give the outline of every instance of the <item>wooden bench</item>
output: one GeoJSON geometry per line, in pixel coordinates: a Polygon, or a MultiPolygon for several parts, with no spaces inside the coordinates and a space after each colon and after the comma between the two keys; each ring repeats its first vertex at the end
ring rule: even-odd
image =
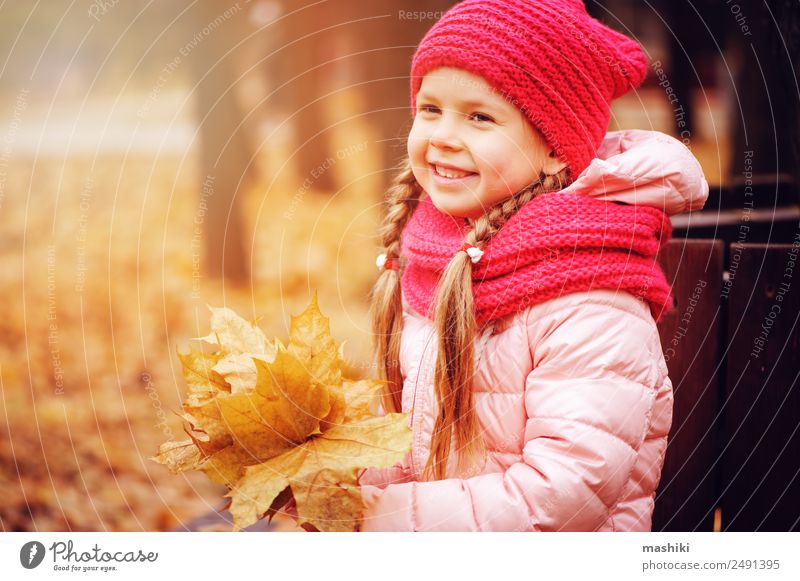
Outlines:
{"type": "Polygon", "coordinates": [[[660,485],[657,492],[653,523],[653,531],[792,531],[800,529],[800,432],[800,407],[798,327],[800,308],[800,264],[799,247],[788,244],[730,244],[727,249],[721,240],[673,239],[658,257],[673,287],[678,308],[658,325],[674,391],[674,417],[660,485]]]}

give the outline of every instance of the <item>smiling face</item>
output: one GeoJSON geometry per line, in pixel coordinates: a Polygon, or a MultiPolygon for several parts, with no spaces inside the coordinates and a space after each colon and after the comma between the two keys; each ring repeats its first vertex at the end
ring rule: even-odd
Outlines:
{"type": "Polygon", "coordinates": [[[556,174],[567,165],[556,157],[550,156],[551,149],[518,109],[508,102],[480,77],[456,68],[438,68],[424,77],[416,99],[416,113],[407,146],[415,178],[440,211],[455,217],[475,218],[537,180],[542,172],[548,175],[556,174]]]}

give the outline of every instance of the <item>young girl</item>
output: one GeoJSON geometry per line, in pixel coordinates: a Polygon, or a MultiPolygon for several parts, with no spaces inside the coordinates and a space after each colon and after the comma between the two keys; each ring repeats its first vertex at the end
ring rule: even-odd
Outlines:
{"type": "Polygon", "coordinates": [[[387,385],[383,408],[409,413],[414,443],[405,460],[391,469],[362,471],[359,481],[366,509],[360,530],[429,531],[649,531],[672,417],[672,392],[655,322],[673,305],[668,284],[653,256],[672,234],[668,215],[702,208],[709,191],[698,163],[682,143],[656,131],[607,132],[611,100],[640,85],[648,68],[640,45],[591,18],[579,0],[466,0],[448,11],[424,37],[413,58],[411,74],[413,125],[408,138],[408,158],[388,196],[388,211],[381,235],[385,252],[377,259],[381,272],[371,296],[378,361],[387,385]]]}

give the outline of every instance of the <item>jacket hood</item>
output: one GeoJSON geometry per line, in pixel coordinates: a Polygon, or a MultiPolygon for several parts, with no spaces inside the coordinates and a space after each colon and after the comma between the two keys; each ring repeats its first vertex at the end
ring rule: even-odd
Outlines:
{"type": "Polygon", "coordinates": [[[562,192],[585,195],[600,200],[620,202],[633,205],[643,205],[658,208],[670,216],[702,209],[708,197],[709,187],[699,163],[688,148],[680,141],[661,132],[640,130],[624,130],[607,133],[590,165],[562,192]]]}

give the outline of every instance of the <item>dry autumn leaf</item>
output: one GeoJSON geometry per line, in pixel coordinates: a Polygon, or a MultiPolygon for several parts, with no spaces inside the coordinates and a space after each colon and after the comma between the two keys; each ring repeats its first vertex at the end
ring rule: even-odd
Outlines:
{"type": "Polygon", "coordinates": [[[365,467],[390,467],[405,456],[410,444],[407,425],[403,417],[398,421],[390,415],[382,417],[373,417],[343,424],[331,429],[284,454],[258,465],[248,467],[236,490],[228,494],[232,499],[230,510],[236,522],[251,523],[268,510],[277,495],[290,485],[296,502],[300,525],[306,523],[314,525],[319,531],[353,531],[361,508],[361,497],[357,482],[358,469],[365,467]]]}
{"type": "Polygon", "coordinates": [[[328,319],[319,311],[316,294],[303,314],[292,317],[289,344],[268,341],[260,329],[228,309],[211,308],[211,334],[198,339],[217,347],[210,355],[193,349],[187,354],[179,354],[189,392],[179,415],[187,422],[188,440],[165,442],[154,459],[174,472],[202,470],[209,478],[228,487],[235,528],[243,528],[274,512],[294,497],[300,526],[321,531],[355,531],[363,509],[356,475],[363,467],[387,468],[404,458],[412,442],[406,414],[376,415],[380,381],[345,379],[343,355],[331,337],[328,319]]]}

